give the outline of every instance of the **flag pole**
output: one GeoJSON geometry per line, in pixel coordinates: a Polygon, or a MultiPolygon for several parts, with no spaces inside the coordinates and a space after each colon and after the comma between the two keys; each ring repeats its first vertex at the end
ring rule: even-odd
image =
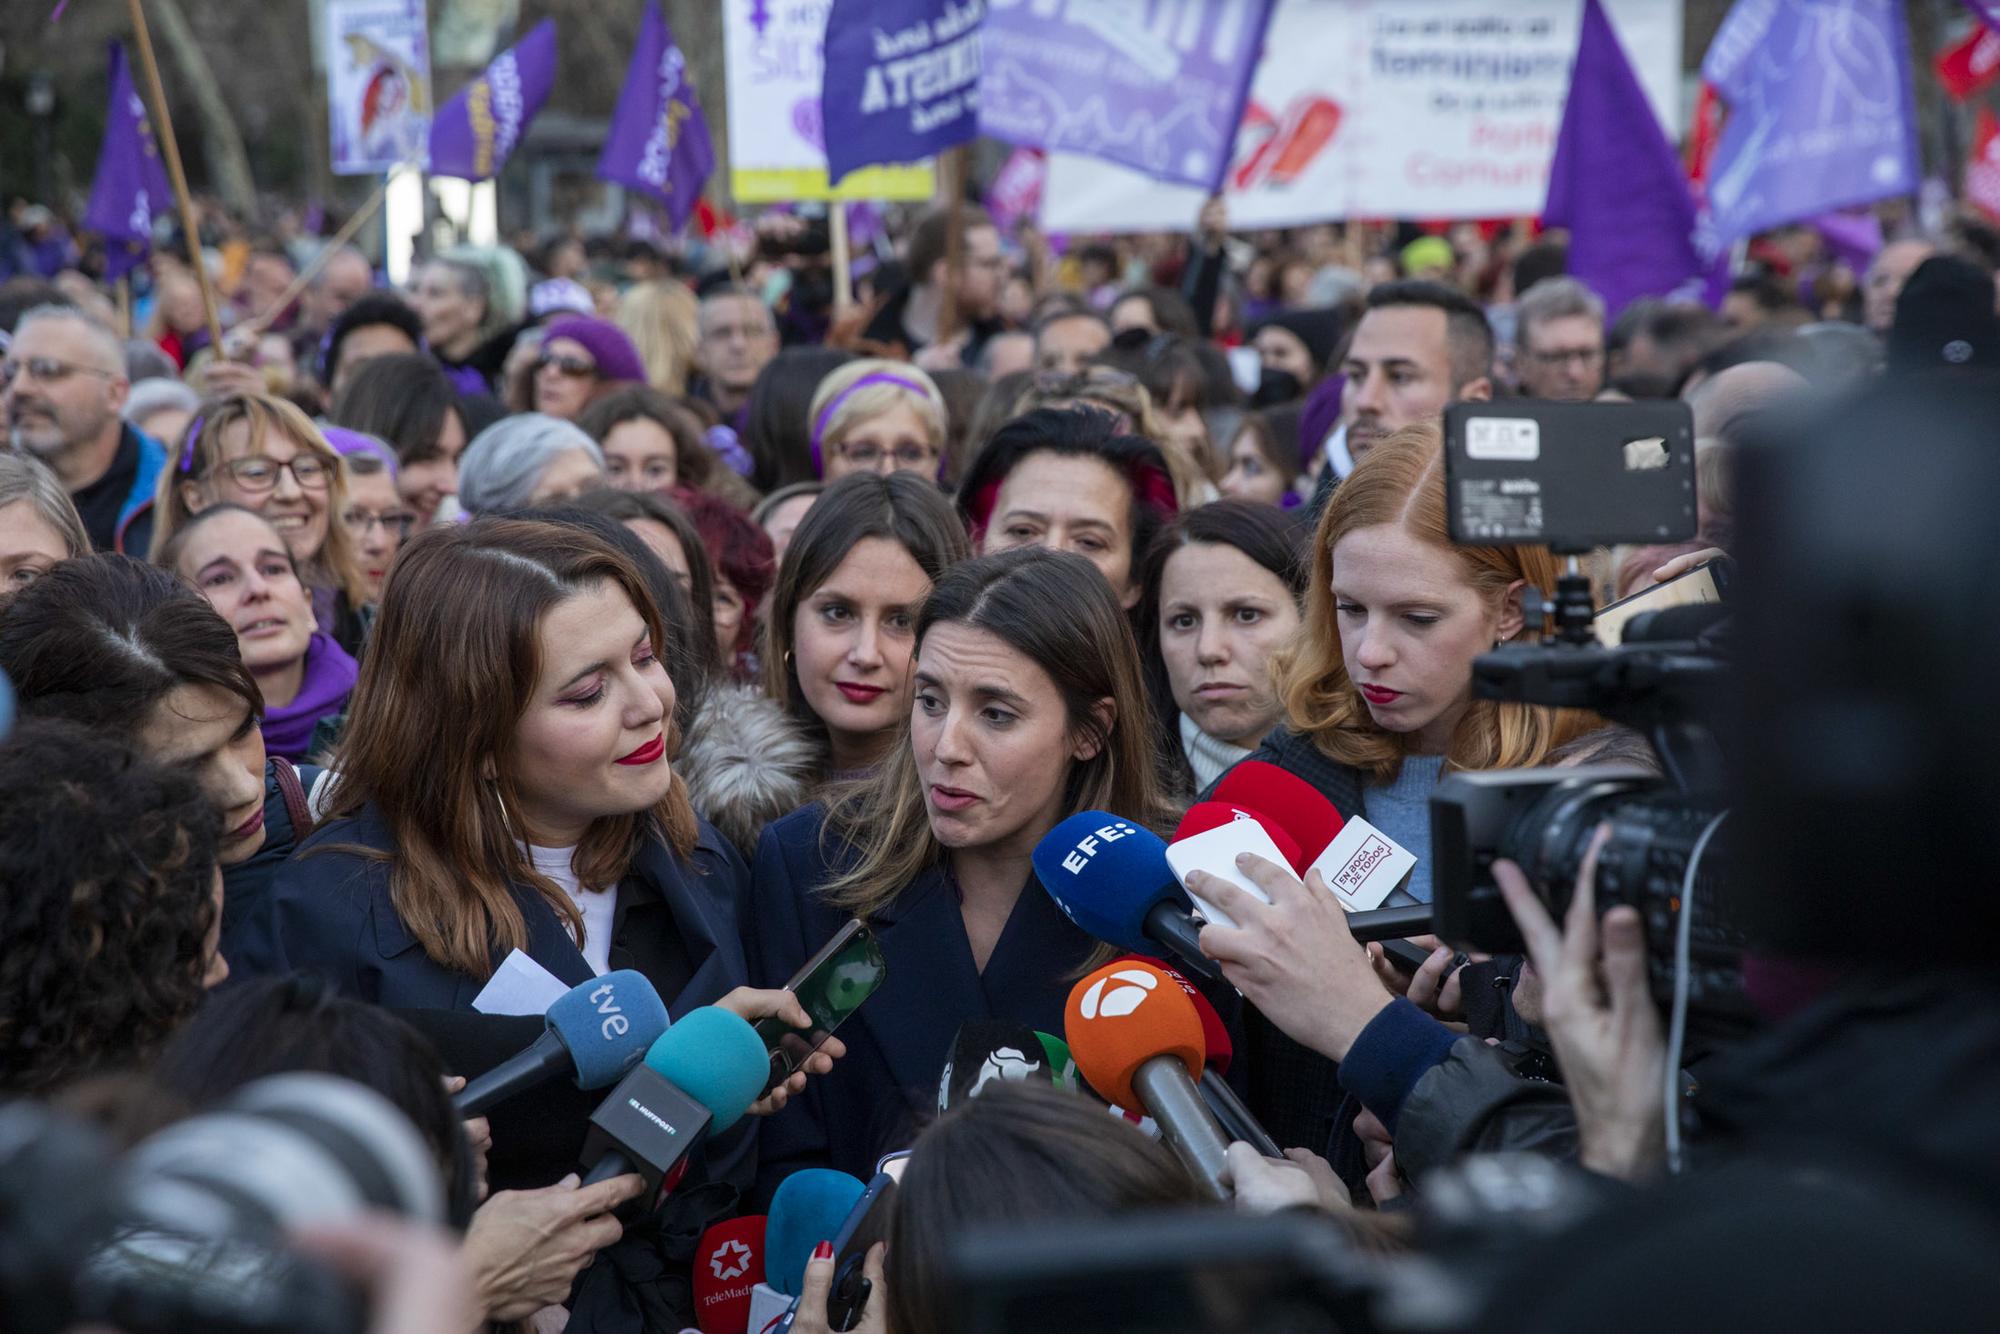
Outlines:
{"type": "Polygon", "coordinates": [[[836,321],[845,317],[852,308],[854,300],[851,271],[849,230],[845,202],[837,198],[830,202],[829,219],[833,285],[834,317],[836,321]]]}
{"type": "Polygon", "coordinates": [[[151,101],[155,127],[165,159],[183,230],[190,263],[198,284],[214,357],[225,360],[219,309],[202,255],[198,227],[161,80],[141,0],[127,0],[151,101]]]}
{"type": "Polygon", "coordinates": [[[391,182],[397,174],[414,165],[418,159],[413,156],[385,173],[372,196],[363,204],[322,248],[270,307],[242,326],[253,332],[260,332],[279,316],[310,284],[383,204],[391,182]]]}
{"type": "MultiPolygon", "coordinates": [[[[938,319],[936,341],[944,343],[957,333],[959,315],[956,290],[962,258],[962,240],[964,185],[966,166],[966,146],[961,144],[946,150],[942,161],[944,186],[947,191],[946,275],[938,319]]],[[[911,275],[913,281],[921,281],[924,275],[911,275]]]]}
{"type": "Polygon", "coordinates": [[[117,305],[123,337],[128,340],[135,336],[134,332],[131,282],[129,272],[119,276],[116,285],[117,305]]]}

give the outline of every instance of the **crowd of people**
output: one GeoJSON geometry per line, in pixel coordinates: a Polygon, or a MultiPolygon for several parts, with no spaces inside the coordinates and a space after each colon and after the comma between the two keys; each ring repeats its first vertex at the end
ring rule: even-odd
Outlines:
{"type": "MultiPolygon", "coordinates": [[[[206,257],[227,318],[212,347],[197,277],[163,244],[125,321],[77,246],[15,247],[0,295],[0,662],[19,717],[0,749],[1,1089],[125,1126],[197,1111],[280,1069],[336,1072],[383,1092],[426,1134],[454,1206],[449,1246],[413,1246],[446,1320],[613,1332],[693,1324],[693,1241],[815,1167],[870,1178],[883,1155],[915,1147],[862,1327],[911,1334],[955,1327],[943,1256],[964,1228],[1217,1206],[1172,1151],[1079,1092],[1006,1084],[938,1116],[940,1076],[963,1026],[996,1020],[1059,1035],[1076,980],[1114,956],[1036,886],[1035,846],[1066,817],[1094,810],[1163,834],[1245,760],[1278,766],[1417,856],[1389,906],[1432,902],[1431,793],[1452,772],[1653,759],[1639,735],[1585,712],[1477,697],[1474,660],[1537,636],[1561,566],[1547,549],[1452,544],[1440,413],[1467,399],[1686,400],[1698,442],[1699,535],[1687,543],[1605,549],[1584,563],[1600,606],[1729,553],[1738,543],[1737,471],[1753,426],[1886,375],[1973,374],[2000,363],[1990,231],[1895,238],[1856,273],[1803,225],[1761,237],[1722,308],[1647,298],[1615,313],[1566,270],[1562,237],[1519,226],[1337,225],[1241,234],[1212,203],[1194,230],[1051,246],[966,204],[912,213],[854,272],[855,301],[834,305],[825,219],[774,218],[743,255],[597,240],[441,250],[395,289],[363,253],[212,217],[206,257]],[[700,1148],[688,1178],[643,1218],[620,1212],[640,1178],[579,1184],[579,1152],[597,1095],[557,1084],[461,1123],[446,1094],[534,1040],[542,1022],[474,1008],[503,958],[518,950],[567,987],[620,968],[642,973],[676,1017],[701,1006],[804,1023],[786,983],[854,918],[880,940],[885,980],[818,1058],[700,1148]],[[315,273],[293,305],[271,306],[308,264],[315,273]]],[[[1287,1157],[1230,1149],[1235,1207],[1325,1212],[1370,1250],[1407,1246],[1404,1206],[1467,1153],[1525,1149],[1639,1185],[1665,1171],[1661,1106],[1620,1083],[1650,1051],[1642,924],[1629,909],[1555,923],[1509,881],[1528,955],[1485,960],[1423,935],[1419,967],[1354,940],[1334,898],[1257,862],[1265,903],[1218,881],[1206,891],[1234,920],[1201,934],[1221,980],[1197,983],[1235,1054],[1226,1078],[1287,1157]]],[[[814,1256],[797,1329],[825,1329],[831,1259],[814,1256]]]]}

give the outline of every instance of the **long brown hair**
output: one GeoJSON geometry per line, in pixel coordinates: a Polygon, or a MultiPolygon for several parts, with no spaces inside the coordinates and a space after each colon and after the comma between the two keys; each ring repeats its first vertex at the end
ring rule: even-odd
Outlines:
{"type": "MultiPolygon", "coordinates": [[[[1033,661],[1052,679],[1063,699],[1071,737],[1096,742],[1095,756],[1070,765],[1062,815],[1095,808],[1148,826],[1162,826],[1167,817],[1152,759],[1150,712],[1130,622],[1100,572],[1082,556],[1040,548],[1021,548],[963,562],[940,576],[917,621],[916,652],[934,627],[951,622],[986,630],[1033,661]],[[1098,720],[1097,705],[1108,697],[1114,711],[1108,730],[1098,720]]],[[[823,837],[861,850],[858,862],[824,889],[827,900],[863,918],[879,911],[945,854],[929,825],[923,788],[906,721],[880,772],[838,787],[831,799],[823,837]]]]}
{"type": "MultiPolygon", "coordinates": [[[[641,576],[626,557],[594,534],[575,528],[503,518],[428,529],[402,550],[388,582],[334,764],[339,773],[328,818],[351,815],[372,802],[391,831],[394,852],[372,854],[392,862],[391,889],[397,912],[430,959],[478,978],[489,975],[496,953],[526,946],[526,924],[510,885],[531,886],[582,942],[582,918],[564,890],[535,871],[521,846],[524,833],[508,815],[520,805],[512,773],[517,730],[541,674],[537,628],[553,607],[606,580],[622,589],[644,620],[656,652],[666,661],[663,624],[641,576]]],[[[667,796],[649,811],[597,819],[578,847],[574,867],[584,885],[611,886],[624,877],[645,837],[661,836],[683,857],[693,847],[697,825],[683,778],[676,772],[667,796]]]]}
{"type": "MultiPolygon", "coordinates": [[[[1414,735],[1389,732],[1375,723],[1346,672],[1332,588],[1332,548],[1348,533],[1374,525],[1394,525],[1455,555],[1470,585],[1496,606],[1514,582],[1524,580],[1550,597],[1560,570],[1556,556],[1543,546],[1479,547],[1453,545],[1448,533],[1441,430],[1428,424],[1403,428],[1371,448],[1334,492],[1315,532],[1302,626],[1295,639],[1273,656],[1273,671],[1291,728],[1311,738],[1324,754],[1386,783],[1396,778],[1414,735]]],[[[1526,704],[1475,699],[1457,726],[1446,753],[1447,768],[1469,770],[1541,765],[1550,750],[1602,724],[1593,714],[1526,704]]]]}

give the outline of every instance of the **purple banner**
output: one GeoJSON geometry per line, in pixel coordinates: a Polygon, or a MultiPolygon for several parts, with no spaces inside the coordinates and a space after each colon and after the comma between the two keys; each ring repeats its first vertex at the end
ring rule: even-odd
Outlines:
{"type": "Polygon", "coordinates": [[[687,63],[656,2],[648,2],[625,83],[597,169],[599,178],[616,182],[657,200],[667,211],[672,229],[677,232],[686,224],[715,165],[714,149],[702,109],[687,76],[687,63]]]}
{"type": "Polygon", "coordinates": [[[1130,166],[1154,178],[1218,190],[1226,172],[1237,128],[1270,17],[1273,0],[1127,0],[1123,3],[1070,3],[1060,8],[1049,0],[990,0],[983,45],[980,133],[1021,145],[1093,155],[1130,166]]]}
{"type": "Polygon", "coordinates": [[[134,89],[122,47],[114,41],[109,48],[110,95],[105,134],[82,227],[103,237],[107,259],[107,276],[114,280],[146,262],[151,252],[153,217],[169,207],[171,189],[152,138],[145,106],[134,89]]]}
{"type": "Polygon", "coordinates": [[[553,20],[544,20],[514,47],[498,56],[479,77],[438,110],[430,129],[430,174],[484,181],[498,173],[550,93],[557,69],[557,41],[553,20]]]}
{"type": "Polygon", "coordinates": [[[981,24],[986,0],[833,0],[825,28],[821,115],[830,182],[837,185],[849,172],[872,165],[915,162],[972,139],[978,132],[981,24]]]}
{"type": "Polygon", "coordinates": [[[1714,244],[1722,245],[1772,226],[1809,219],[1821,213],[1916,191],[1920,177],[1908,40],[1902,8],[1891,0],[1843,0],[1801,5],[1773,0],[1737,0],[1704,57],[1702,73],[1729,104],[1729,116],[1709,169],[1707,196],[1714,244]]]}

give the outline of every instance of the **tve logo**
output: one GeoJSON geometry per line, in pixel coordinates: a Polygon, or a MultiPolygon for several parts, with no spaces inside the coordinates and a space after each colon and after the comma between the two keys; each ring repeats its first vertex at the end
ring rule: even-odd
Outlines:
{"type": "Polygon", "coordinates": [[[1134,826],[1121,821],[1098,829],[1081,839],[1073,850],[1066,856],[1061,864],[1063,868],[1073,874],[1080,874],[1103,845],[1110,844],[1137,832],[1134,826]]]}
{"type": "Polygon", "coordinates": [[[589,999],[599,1014],[605,1016],[601,1025],[601,1034],[607,1040],[623,1036],[629,1031],[629,1021],[617,1003],[614,985],[606,983],[589,992],[589,999]]]}
{"type": "Polygon", "coordinates": [[[1139,969],[1122,969],[1097,980],[1087,989],[1079,1004],[1080,1014],[1087,1020],[1128,1016],[1136,1011],[1158,985],[1158,977],[1151,972],[1139,969]]]}

